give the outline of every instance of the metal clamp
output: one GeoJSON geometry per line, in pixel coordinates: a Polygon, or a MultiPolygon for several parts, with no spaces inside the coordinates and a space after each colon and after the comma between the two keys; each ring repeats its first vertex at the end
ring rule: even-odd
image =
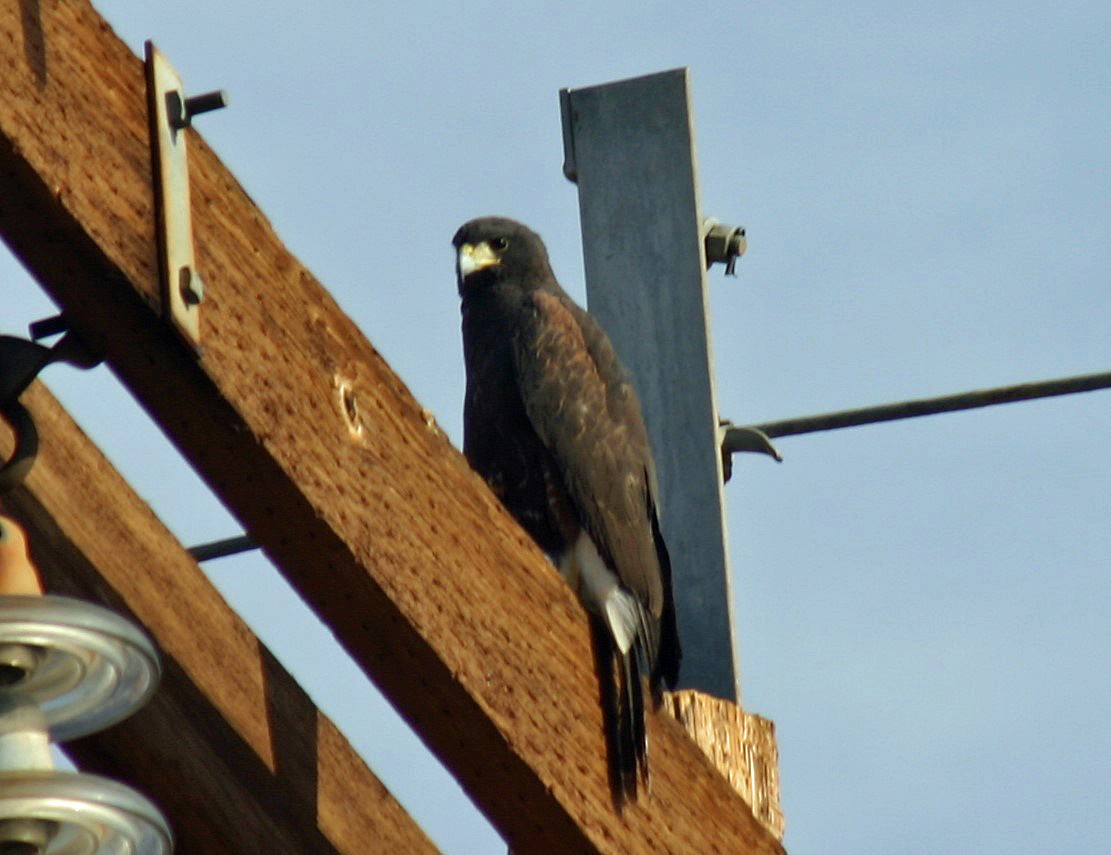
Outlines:
{"type": "Polygon", "coordinates": [[[163,312],[198,353],[200,345],[199,307],[204,298],[204,284],[196,268],[191,218],[191,209],[185,129],[190,127],[194,115],[226,107],[227,96],[221,91],[186,98],[181,77],[149,39],[145,45],[149,121],[152,144],[158,243],[163,304],[163,312]]]}
{"type": "Polygon", "coordinates": [[[724,482],[728,483],[731,478],[733,469],[732,454],[740,452],[758,453],[766,455],[778,462],[782,462],[783,458],[769,436],[757,427],[738,427],[727,421],[722,421],[719,425],[719,438],[724,482]]]}
{"type": "Polygon", "coordinates": [[[65,362],[80,368],[92,368],[101,361],[101,357],[90,350],[69,327],[64,316],[59,315],[30,324],[33,341],[0,334],[0,415],[14,431],[15,443],[11,457],[6,461],[0,461],[0,494],[22,482],[33,464],[38,448],[37,433],[29,412],[17,400],[44,367],[54,362],[65,362]],[[52,346],[41,345],[36,340],[56,333],[66,333],[52,346]]]}

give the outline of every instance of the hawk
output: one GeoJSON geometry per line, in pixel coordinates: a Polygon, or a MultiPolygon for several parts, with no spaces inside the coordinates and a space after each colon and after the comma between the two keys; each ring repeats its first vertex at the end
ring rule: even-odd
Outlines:
{"type": "Polygon", "coordinates": [[[541,238],[523,224],[499,216],[469,220],[454,234],[466,374],[464,413],[464,452],[472,467],[486,480],[508,510],[553,561],[590,614],[609,746],[612,781],[617,798],[636,797],[638,780],[648,781],[642,672],[657,699],[661,685],[675,686],[681,657],[671,587],[671,564],[661,531],[655,467],[639,402],[630,378],[600,325],[570,298],[555,279],[541,238]]]}

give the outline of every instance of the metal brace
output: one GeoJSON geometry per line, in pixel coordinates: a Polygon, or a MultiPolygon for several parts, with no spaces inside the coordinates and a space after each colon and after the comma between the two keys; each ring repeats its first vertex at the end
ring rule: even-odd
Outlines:
{"type": "Polygon", "coordinates": [[[200,345],[199,307],[204,298],[204,285],[196,267],[192,229],[189,181],[185,131],[196,114],[226,107],[227,99],[221,90],[186,99],[182,81],[175,69],[149,39],[145,44],[148,109],[152,150],[163,312],[198,353],[200,345]]]}

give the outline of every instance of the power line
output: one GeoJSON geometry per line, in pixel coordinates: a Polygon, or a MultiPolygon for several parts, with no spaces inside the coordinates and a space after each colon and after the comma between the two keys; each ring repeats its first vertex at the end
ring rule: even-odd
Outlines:
{"type": "Polygon", "coordinates": [[[846,428],[887,421],[924,416],[1015,402],[1111,388],[1111,371],[994,388],[938,397],[912,400],[856,409],[768,422],[743,427],[727,424],[723,440],[723,453],[730,455],[738,451],[755,450],[753,441],[753,431],[770,438],[846,428]]]}

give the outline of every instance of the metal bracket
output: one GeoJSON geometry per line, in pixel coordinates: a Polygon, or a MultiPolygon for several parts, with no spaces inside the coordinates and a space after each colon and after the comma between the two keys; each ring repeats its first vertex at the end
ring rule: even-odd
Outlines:
{"type": "Polygon", "coordinates": [[[756,427],[746,426],[736,426],[726,420],[719,423],[719,434],[723,471],[723,481],[727,484],[732,475],[732,455],[739,452],[762,453],[779,462],[783,462],[783,457],[765,432],[756,427]]]}
{"type": "Polygon", "coordinates": [[[70,328],[64,316],[59,315],[30,324],[33,341],[0,334],[0,417],[8,423],[14,434],[14,446],[11,457],[6,461],[0,460],[0,493],[6,492],[22,482],[33,465],[38,449],[37,431],[29,412],[19,403],[18,398],[44,367],[55,362],[65,362],[85,370],[100,364],[101,357],[90,350],[70,328]],[[38,344],[37,339],[58,334],[65,333],[52,347],[38,344]]]}
{"type": "Polygon", "coordinates": [[[151,138],[163,313],[198,352],[200,345],[200,304],[204,298],[204,285],[196,267],[192,229],[189,179],[185,129],[190,126],[193,115],[227,106],[226,96],[220,91],[189,98],[185,97],[183,84],[179,74],[149,39],[145,44],[149,128],[151,138]]]}

